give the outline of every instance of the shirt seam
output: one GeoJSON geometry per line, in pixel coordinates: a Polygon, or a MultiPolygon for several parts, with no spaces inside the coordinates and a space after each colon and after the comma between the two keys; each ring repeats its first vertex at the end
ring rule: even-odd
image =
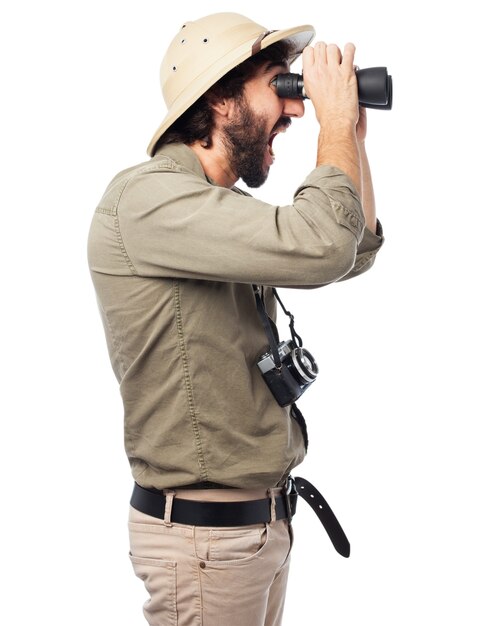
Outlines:
{"type": "Polygon", "coordinates": [[[178,343],[181,355],[184,384],[187,398],[189,414],[194,435],[201,481],[209,481],[208,472],[204,456],[203,448],[200,430],[200,425],[198,421],[193,389],[193,385],[189,371],[188,355],[185,341],[183,320],[182,317],[180,291],[179,282],[174,282],[174,295],[176,324],[178,339],[178,343]]]}
{"type": "Polygon", "coordinates": [[[139,274],[127,252],[121,231],[118,213],[118,207],[124,192],[128,184],[137,176],[156,171],[161,171],[167,166],[168,171],[179,171],[181,167],[174,161],[168,157],[153,163],[151,162],[135,171],[131,175],[126,178],[119,191],[116,200],[111,209],[106,209],[102,207],[98,207],[98,212],[108,214],[114,217],[114,224],[117,241],[123,256],[129,269],[134,276],[139,274]]]}
{"type": "Polygon", "coordinates": [[[126,262],[129,269],[133,275],[139,275],[127,252],[125,246],[121,232],[120,227],[118,215],[115,215],[114,219],[115,233],[119,247],[126,262]]]}
{"type": "Polygon", "coordinates": [[[169,157],[165,157],[158,161],[149,163],[136,169],[128,176],[126,178],[117,194],[117,197],[112,209],[114,216],[118,211],[118,206],[126,187],[135,178],[148,173],[165,170],[179,172],[181,168],[180,168],[179,164],[174,161],[169,157]]]}
{"type": "Polygon", "coordinates": [[[342,203],[329,197],[329,200],[332,208],[336,211],[340,211],[348,220],[351,226],[353,226],[359,234],[363,230],[364,226],[364,222],[357,213],[353,211],[348,208],[342,203]]]}

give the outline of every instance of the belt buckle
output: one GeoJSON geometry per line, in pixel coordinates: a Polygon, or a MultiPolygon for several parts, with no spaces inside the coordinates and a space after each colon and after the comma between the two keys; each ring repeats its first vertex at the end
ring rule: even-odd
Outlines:
{"type": "Polygon", "coordinates": [[[295,483],[293,477],[289,475],[283,488],[283,494],[285,501],[286,510],[287,518],[290,525],[292,521],[292,513],[290,496],[295,490],[295,483]]]}

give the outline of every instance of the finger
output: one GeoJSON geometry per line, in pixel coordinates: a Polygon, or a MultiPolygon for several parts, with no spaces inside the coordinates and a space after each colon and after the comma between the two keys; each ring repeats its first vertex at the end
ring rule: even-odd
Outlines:
{"type": "Polygon", "coordinates": [[[342,59],[341,52],[339,48],[336,44],[329,44],[326,50],[326,54],[328,63],[331,64],[339,65],[342,59]]]}
{"type": "Polygon", "coordinates": [[[316,43],[314,50],[315,61],[326,61],[326,49],[327,47],[325,42],[321,41],[316,43]]]}
{"type": "Polygon", "coordinates": [[[342,60],[342,64],[352,69],[354,65],[355,45],[352,43],[348,43],[344,46],[344,50],[342,60]]]}
{"type": "Polygon", "coordinates": [[[309,67],[313,64],[314,60],[314,50],[312,46],[306,46],[303,51],[302,56],[302,60],[303,66],[309,67]]]}

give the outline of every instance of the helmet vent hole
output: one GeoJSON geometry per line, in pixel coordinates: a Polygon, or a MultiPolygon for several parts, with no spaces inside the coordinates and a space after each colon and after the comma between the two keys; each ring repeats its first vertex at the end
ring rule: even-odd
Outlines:
{"type": "Polygon", "coordinates": [[[209,40],[207,37],[203,39],[203,43],[205,44],[209,42],[209,40]]]}
{"type": "Polygon", "coordinates": [[[184,39],[182,39],[181,42],[181,44],[184,44],[186,40],[184,39]]]}
{"type": "Polygon", "coordinates": [[[175,73],[177,70],[177,66],[173,66],[172,69],[175,73]]]}

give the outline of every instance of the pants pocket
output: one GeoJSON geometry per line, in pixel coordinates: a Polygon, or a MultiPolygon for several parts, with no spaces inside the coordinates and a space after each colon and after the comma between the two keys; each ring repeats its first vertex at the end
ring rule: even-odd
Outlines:
{"type": "Polygon", "coordinates": [[[268,529],[266,525],[258,527],[220,530],[210,529],[208,560],[212,562],[233,562],[248,559],[254,557],[259,553],[266,543],[268,538],[268,529]]]}
{"type": "Polygon", "coordinates": [[[150,597],[144,605],[143,609],[145,617],[149,624],[153,626],[177,626],[177,609],[176,588],[177,578],[176,563],[159,559],[139,557],[130,554],[130,559],[136,576],[142,580],[150,597]]]}

